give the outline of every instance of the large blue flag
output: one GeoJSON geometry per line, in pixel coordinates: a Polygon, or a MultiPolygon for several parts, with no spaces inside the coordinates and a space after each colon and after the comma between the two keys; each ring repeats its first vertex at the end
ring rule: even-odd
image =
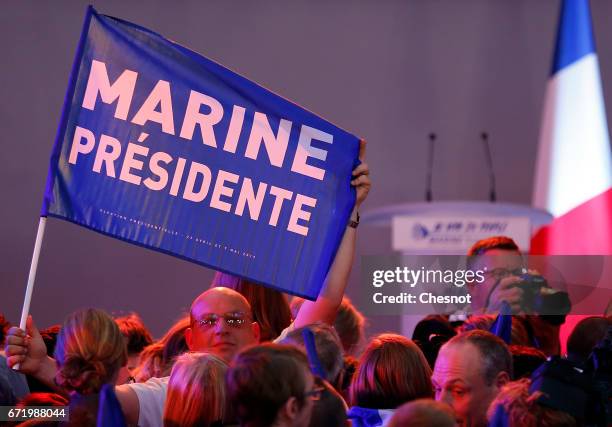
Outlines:
{"type": "Polygon", "coordinates": [[[356,195],[350,183],[352,169],[358,164],[358,138],[222,66],[151,31],[128,22],[100,14],[90,7],[87,12],[52,155],[41,215],[65,219],[104,234],[259,282],[300,296],[316,298],[340,242],[356,195]]]}

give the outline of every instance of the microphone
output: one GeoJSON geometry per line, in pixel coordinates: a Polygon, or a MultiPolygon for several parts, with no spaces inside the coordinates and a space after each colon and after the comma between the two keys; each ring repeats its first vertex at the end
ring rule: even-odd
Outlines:
{"type": "Polygon", "coordinates": [[[496,191],[495,176],[493,166],[492,158],[489,141],[488,140],[488,134],[485,132],[481,132],[481,139],[483,143],[484,147],[486,161],[488,168],[489,173],[490,187],[489,198],[491,202],[496,202],[496,191]]]}
{"type": "Polygon", "coordinates": [[[429,155],[427,169],[426,180],[426,184],[425,199],[428,203],[432,201],[432,177],[433,163],[434,149],[436,137],[436,134],[432,132],[429,135],[429,155]]]}

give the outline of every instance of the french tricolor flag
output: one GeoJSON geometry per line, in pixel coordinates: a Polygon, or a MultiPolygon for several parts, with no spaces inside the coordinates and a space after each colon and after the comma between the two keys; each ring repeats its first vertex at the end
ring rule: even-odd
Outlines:
{"type": "Polygon", "coordinates": [[[612,160],[600,76],[588,0],[564,0],[562,4],[552,72],[547,87],[535,177],[534,206],[547,210],[555,216],[552,223],[538,231],[532,240],[531,250],[532,254],[563,255],[581,255],[612,254],[612,160]]]}

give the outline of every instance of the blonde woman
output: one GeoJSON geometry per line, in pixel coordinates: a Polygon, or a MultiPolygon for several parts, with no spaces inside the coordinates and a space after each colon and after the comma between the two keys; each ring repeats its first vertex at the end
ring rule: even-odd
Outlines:
{"type": "Polygon", "coordinates": [[[81,426],[96,425],[99,395],[100,391],[105,384],[114,384],[118,376],[120,368],[127,363],[127,350],[124,338],[114,320],[104,311],[96,309],[85,309],[70,314],[66,319],[58,335],[55,351],[55,357],[58,369],[55,380],[58,385],[70,393],[70,420],[69,425],[81,426]]]}
{"type": "Polygon", "coordinates": [[[196,353],[181,354],[173,366],[168,385],[168,391],[163,415],[164,427],[193,426],[207,427],[220,424],[226,417],[226,399],[225,376],[227,365],[223,360],[209,353],[196,353]]]}

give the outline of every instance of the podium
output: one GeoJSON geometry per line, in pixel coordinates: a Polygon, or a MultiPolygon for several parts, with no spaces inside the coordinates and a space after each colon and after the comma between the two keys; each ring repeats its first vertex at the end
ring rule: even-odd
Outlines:
{"type": "Polygon", "coordinates": [[[538,229],[552,221],[552,215],[543,210],[520,204],[471,201],[441,201],[437,202],[426,202],[406,203],[386,206],[364,212],[361,217],[362,224],[373,226],[392,226],[393,250],[411,254],[464,255],[472,244],[482,238],[494,235],[506,235],[514,239],[524,253],[528,251],[530,238],[538,229]]]}
{"type": "MultiPolygon", "coordinates": [[[[392,239],[392,249],[406,256],[423,255],[465,255],[472,244],[483,238],[498,235],[503,235],[513,238],[523,252],[528,252],[531,236],[541,227],[551,222],[553,218],[551,214],[543,210],[519,204],[473,201],[439,201],[396,204],[366,211],[361,215],[361,223],[368,226],[391,227],[392,239]]],[[[412,314],[403,314],[401,322],[402,335],[411,337],[415,326],[423,316],[412,314]]]]}

